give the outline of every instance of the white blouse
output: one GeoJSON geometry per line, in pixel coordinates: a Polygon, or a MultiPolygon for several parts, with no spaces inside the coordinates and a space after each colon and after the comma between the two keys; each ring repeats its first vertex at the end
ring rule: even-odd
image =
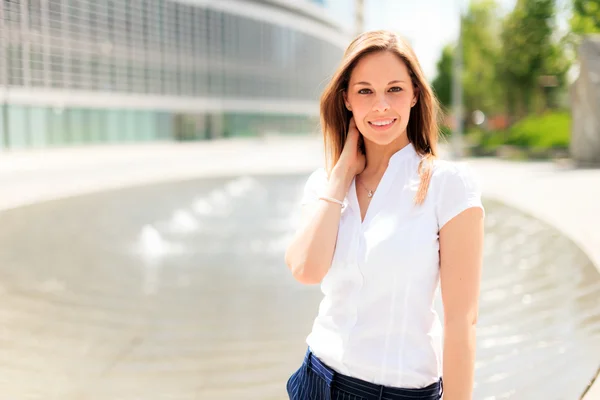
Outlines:
{"type": "MultiPolygon", "coordinates": [[[[320,286],[324,296],[307,343],[314,354],[333,369],[343,374],[381,385],[406,388],[424,387],[439,380],[442,372],[442,328],[439,317],[434,308],[434,299],[439,286],[439,231],[449,220],[470,207],[482,207],[479,185],[470,168],[464,163],[435,160],[427,198],[421,206],[414,206],[414,200],[419,184],[418,166],[421,159],[411,143],[394,154],[373,196],[362,224],[354,179],[344,200],[336,246],[331,267],[320,286]]],[[[327,186],[327,175],[321,167],[310,175],[304,189],[303,204],[317,202],[327,186]]]]}

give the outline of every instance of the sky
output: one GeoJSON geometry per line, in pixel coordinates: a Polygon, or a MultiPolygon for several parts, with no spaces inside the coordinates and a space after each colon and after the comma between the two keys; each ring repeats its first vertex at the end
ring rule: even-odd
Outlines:
{"type": "MultiPolygon", "coordinates": [[[[459,7],[466,8],[468,2],[461,0],[366,0],[365,21],[365,29],[389,29],[394,30],[408,39],[415,51],[427,78],[431,80],[436,76],[436,64],[445,45],[456,40],[458,34],[459,18],[458,20],[459,7]]],[[[497,0],[502,11],[510,11],[514,6],[516,0],[497,0]]]]}

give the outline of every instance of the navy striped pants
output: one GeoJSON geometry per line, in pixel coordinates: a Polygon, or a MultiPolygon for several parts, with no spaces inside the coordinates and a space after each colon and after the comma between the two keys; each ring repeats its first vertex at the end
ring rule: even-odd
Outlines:
{"type": "Polygon", "coordinates": [[[303,364],[289,379],[287,383],[287,390],[290,400],[440,400],[443,391],[442,380],[436,382],[424,388],[416,389],[409,389],[395,388],[378,385],[355,378],[349,377],[334,371],[315,356],[309,350],[306,354],[303,364]]]}

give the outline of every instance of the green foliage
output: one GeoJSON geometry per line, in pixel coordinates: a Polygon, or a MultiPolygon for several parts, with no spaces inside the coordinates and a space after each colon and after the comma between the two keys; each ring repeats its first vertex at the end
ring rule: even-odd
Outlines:
{"type": "Polygon", "coordinates": [[[509,129],[508,134],[507,143],[521,147],[542,148],[567,148],[570,140],[570,134],[571,118],[569,113],[563,112],[546,113],[541,116],[531,116],[519,122],[509,129]]]}
{"type": "Polygon", "coordinates": [[[445,108],[449,108],[451,104],[452,77],[453,55],[453,51],[452,46],[448,45],[443,48],[441,59],[437,63],[437,75],[432,84],[434,90],[440,102],[445,108]]]}
{"type": "MultiPolygon", "coordinates": [[[[500,84],[497,79],[496,68],[500,51],[499,32],[499,25],[497,21],[498,6],[495,0],[477,0],[472,2],[467,13],[463,18],[462,23],[463,51],[463,89],[466,111],[469,115],[473,110],[479,109],[487,113],[497,111],[501,104],[500,91],[500,84]]],[[[452,93],[453,66],[455,45],[448,45],[443,48],[442,54],[437,64],[437,75],[433,83],[433,87],[441,103],[447,108],[451,106],[452,93]]]]}
{"type": "Polygon", "coordinates": [[[551,23],[554,16],[554,0],[518,0],[514,10],[506,19],[501,37],[503,45],[503,56],[506,72],[515,79],[523,83],[533,82],[542,69],[544,62],[544,58],[549,52],[551,45],[551,37],[553,30],[551,23]]]}
{"type": "Polygon", "coordinates": [[[440,136],[443,138],[447,138],[451,137],[452,133],[452,131],[449,126],[442,125],[440,128],[440,136]]]}
{"type": "MultiPolygon", "coordinates": [[[[560,93],[564,93],[567,83],[567,73],[572,63],[565,54],[565,38],[556,38],[555,0],[518,0],[513,11],[502,20],[498,18],[499,10],[495,0],[473,0],[466,14],[462,19],[463,71],[462,81],[465,115],[469,115],[476,110],[482,110],[486,115],[505,114],[522,118],[529,113],[557,107],[560,93]]],[[[437,65],[437,75],[433,83],[434,89],[445,108],[449,108],[452,102],[453,50],[455,46],[448,45],[444,48],[437,65]]]]}
{"type": "Polygon", "coordinates": [[[510,145],[523,148],[532,149],[567,149],[569,145],[570,139],[571,115],[567,112],[550,112],[537,116],[531,116],[522,120],[505,131],[495,131],[491,132],[471,131],[468,136],[471,141],[475,142],[481,147],[489,151],[493,150],[502,145],[510,145]]]}
{"type": "Polygon", "coordinates": [[[514,9],[505,19],[501,36],[502,44],[502,63],[500,68],[506,90],[506,99],[510,114],[524,115],[531,111],[535,94],[547,97],[546,104],[552,103],[550,97],[553,91],[541,88],[540,80],[543,75],[554,75],[556,80],[564,84],[568,63],[561,46],[557,45],[553,39],[553,35],[555,28],[555,0],[518,0],[514,9]]]}
{"type": "Polygon", "coordinates": [[[466,137],[466,142],[471,146],[480,148],[485,153],[493,154],[494,151],[500,146],[505,144],[506,138],[506,132],[502,131],[493,131],[487,132],[477,128],[472,128],[467,132],[466,137]]]}
{"type": "Polygon", "coordinates": [[[574,33],[579,34],[596,33],[600,32],[600,0],[573,0],[573,14],[570,21],[571,29],[574,33]]]}
{"type": "MultiPolygon", "coordinates": [[[[567,92],[567,73],[571,66],[571,60],[567,55],[572,35],[560,36],[556,19],[556,0],[517,0],[514,9],[503,18],[498,18],[499,10],[495,0],[472,0],[467,13],[462,20],[463,66],[462,84],[467,134],[466,138],[470,146],[479,150],[490,151],[502,145],[510,145],[532,151],[568,148],[570,133],[570,117],[568,113],[558,112],[561,96],[567,92]],[[496,116],[506,116],[509,121],[520,120],[517,124],[506,130],[490,132],[474,129],[468,118],[474,110],[481,110],[490,118],[496,116]]],[[[448,45],[443,50],[437,65],[437,77],[432,84],[442,104],[448,109],[452,104],[452,89],[454,46],[448,45]]],[[[600,12],[600,0],[573,0],[578,13],[595,26],[600,12]]],[[[444,131],[443,136],[448,138],[451,132],[444,131]]]]}
{"type": "Polygon", "coordinates": [[[497,112],[502,105],[501,90],[500,83],[497,78],[497,67],[500,55],[500,25],[497,18],[498,6],[494,0],[478,0],[471,3],[467,13],[463,19],[462,26],[464,71],[463,82],[465,112],[469,115],[475,110],[480,110],[487,114],[497,112]]]}

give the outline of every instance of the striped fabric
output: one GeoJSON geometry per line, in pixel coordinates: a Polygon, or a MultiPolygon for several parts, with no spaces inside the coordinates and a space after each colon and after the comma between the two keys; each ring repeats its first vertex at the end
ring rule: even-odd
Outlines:
{"type": "Polygon", "coordinates": [[[302,365],[289,379],[287,383],[287,390],[290,400],[440,400],[443,389],[442,380],[424,388],[418,389],[406,389],[386,387],[343,375],[332,370],[308,350],[302,365]]]}

